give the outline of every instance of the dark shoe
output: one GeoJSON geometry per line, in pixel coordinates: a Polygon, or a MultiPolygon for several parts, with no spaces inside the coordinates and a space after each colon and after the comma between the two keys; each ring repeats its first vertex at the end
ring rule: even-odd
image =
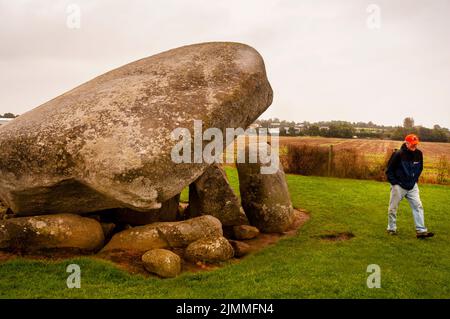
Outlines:
{"type": "Polygon", "coordinates": [[[387,230],[387,233],[390,235],[397,235],[397,231],[393,230],[387,230]]]}
{"type": "Polygon", "coordinates": [[[417,232],[416,235],[417,238],[420,239],[430,238],[434,236],[434,233],[430,232],[417,232]]]}

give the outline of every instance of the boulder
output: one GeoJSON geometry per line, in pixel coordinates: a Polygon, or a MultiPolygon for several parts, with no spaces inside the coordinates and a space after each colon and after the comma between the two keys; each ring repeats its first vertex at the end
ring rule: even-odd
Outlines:
{"type": "Polygon", "coordinates": [[[104,242],[104,235],[102,227],[99,222],[91,218],[87,218],[71,214],[56,214],[31,217],[21,217],[0,221],[0,249],[12,251],[37,252],[37,251],[53,249],[61,249],[74,250],[82,252],[94,252],[100,249],[104,242]]]}
{"type": "Polygon", "coordinates": [[[176,277],[181,271],[181,258],[176,254],[171,251],[164,249],[154,249],[146,252],[142,257],[142,261],[145,269],[150,272],[159,275],[160,277],[167,278],[176,277]]]}
{"type": "Polygon", "coordinates": [[[142,59],[108,72],[67,92],[20,116],[10,123],[0,126],[0,197],[14,213],[22,215],[65,213],[82,213],[117,208],[128,208],[138,211],[147,212],[161,207],[162,203],[175,196],[200,176],[210,164],[203,161],[187,163],[176,163],[171,156],[174,147],[181,142],[174,134],[176,128],[184,128],[194,134],[194,120],[202,121],[202,130],[217,128],[225,132],[225,128],[246,127],[256,120],[272,102],[272,90],[267,79],[263,59],[255,49],[241,43],[215,42],[185,46],[142,59]]]}
{"type": "MultiPolygon", "coordinates": [[[[259,162],[259,160],[255,163],[237,163],[237,167],[240,186],[241,202],[245,212],[251,224],[257,227],[261,232],[270,233],[274,233],[283,232],[289,229],[293,221],[293,207],[290,198],[289,192],[281,163],[275,173],[271,174],[261,174],[261,166],[268,166],[259,162]]],[[[246,154],[250,153],[248,145],[246,148],[246,154]]]]}
{"type": "Polygon", "coordinates": [[[239,225],[237,226],[233,226],[233,232],[234,238],[238,239],[239,240],[245,240],[252,239],[258,236],[259,235],[259,231],[256,227],[248,225],[239,225]]]}
{"type": "Polygon", "coordinates": [[[234,252],[233,248],[226,238],[222,236],[217,236],[219,237],[206,238],[198,240],[190,244],[187,247],[185,251],[185,258],[192,262],[206,262],[213,263],[225,261],[230,259],[234,256],[234,252]]]}
{"type": "Polygon", "coordinates": [[[251,246],[248,244],[244,242],[235,240],[229,240],[229,242],[233,248],[235,257],[242,257],[248,254],[251,250],[251,246]]]}
{"type": "Polygon", "coordinates": [[[145,212],[136,211],[128,208],[122,208],[114,209],[114,218],[115,222],[137,226],[150,224],[155,222],[176,221],[178,212],[179,200],[180,196],[179,194],[174,197],[166,201],[162,204],[161,208],[155,209],[145,212]]]}
{"type": "Polygon", "coordinates": [[[222,236],[222,226],[219,220],[212,216],[206,215],[179,222],[160,222],[147,225],[134,227],[115,234],[110,241],[101,251],[104,252],[115,250],[122,250],[145,251],[158,248],[184,247],[197,240],[210,237],[222,236]]]}
{"type": "Polygon", "coordinates": [[[189,212],[190,216],[211,215],[219,219],[224,226],[248,224],[248,220],[240,203],[239,199],[235,194],[228,182],[225,171],[219,165],[213,164],[193,183],[189,186],[189,212]]]}

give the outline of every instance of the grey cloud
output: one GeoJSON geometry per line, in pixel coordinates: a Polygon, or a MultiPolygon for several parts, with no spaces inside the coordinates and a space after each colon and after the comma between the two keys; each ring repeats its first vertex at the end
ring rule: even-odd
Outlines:
{"type": "Polygon", "coordinates": [[[330,0],[210,1],[205,0],[101,1],[0,0],[0,113],[9,112],[22,113],[106,71],[137,59],[189,43],[209,41],[234,41],[247,43],[255,47],[263,55],[274,91],[274,105],[262,116],[311,121],[337,119],[355,121],[373,121],[385,124],[400,124],[404,117],[413,116],[419,124],[430,126],[436,123],[449,127],[450,85],[450,1],[438,0],[427,2],[419,0],[348,1],[340,2],[330,0]],[[372,1],[381,7],[382,21],[381,30],[370,30],[366,27],[367,7],[372,1]],[[73,30],[66,28],[66,7],[73,2],[81,7],[81,29],[73,30]]]}

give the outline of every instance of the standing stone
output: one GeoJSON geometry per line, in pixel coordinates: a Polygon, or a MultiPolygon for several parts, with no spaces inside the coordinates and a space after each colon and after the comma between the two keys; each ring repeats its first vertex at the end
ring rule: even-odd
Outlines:
{"type": "Polygon", "coordinates": [[[137,226],[150,224],[155,222],[159,222],[176,221],[178,212],[179,200],[180,196],[179,194],[174,197],[163,203],[162,204],[161,208],[156,209],[145,212],[141,212],[137,211],[127,208],[120,208],[114,210],[114,220],[120,223],[129,224],[133,226],[137,226]]]}
{"type": "MultiPolygon", "coordinates": [[[[274,174],[261,174],[262,163],[258,162],[256,163],[237,163],[238,174],[239,176],[240,190],[242,205],[251,225],[256,226],[261,232],[270,233],[284,232],[291,226],[294,217],[293,213],[293,209],[284,173],[281,164],[274,174]]],[[[248,145],[246,149],[246,154],[250,153],[248,145]]]]}
{"type": "Polygon", "coordinates": [[[235,194],[228,182],[225,171],[219,165],[213,164],[193,183],[189,186],[189,210],[190,216],[211,215],[219,219],[224,226],[248,224],[248,220],[238,198],[235,194]]]}
{"type": "Polygon", "coordinates": [[[212,263],[225,261],[230,259],[234,256],[234,252],[233,248],[226,238],[220,236],[218,237],[201,239],[196,241],[192,243],[186,248],[185,253],[185,258],[192,262],[208,262],[212,263]]]}
{"type": "Polygon", "coordinates": [[[0,127],[0,199],[17,214],[24,215],[67,213],[83,213],[114,208],[126,208],[146,212],[159,208],[161,204],[178,194],[201,175],[210,164],[204,162],[176,163],[171,156],[175,146],[179,145],[184,135],[174,137],[175,129],[184,129],[194,136],[194,120],[201,121],[203,131],[209,128],[217,128],[223,132],[228,128],[246,127],[256,120],[272,102],[272,90],[267,79],[263,59],[256,50],[244,44],[227,42],[213,42],[185,46],[136,61],[101,75],[24,114],[7,124],[0,127]]]}
{"type": "Polygon", "coordinates": [[[94,219],[71,214],[56,214],[54,215],[45,215],[41,216],[12,218],[4,221],[0,221],[0,249],[15,251],[36,252],[36,251],[52,249],[72,249],[83,252],[94,252],[102,247],[104,240],[104,235],[102,227],[100,223],[94,219]]]}
{"type": "Polygon", "coordinates": [[[176,277],[181,271],[181,258],[176,254],[171,251],[164,249],[154,249],[146,252],[141,258],[145,269],[150,272],[159,275],[160,277],[167,278],[176,277]]]}

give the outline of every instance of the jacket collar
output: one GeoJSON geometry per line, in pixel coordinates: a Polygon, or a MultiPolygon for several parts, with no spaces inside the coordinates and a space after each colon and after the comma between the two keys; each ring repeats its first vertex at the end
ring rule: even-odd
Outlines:
{"type": "Polygon", "coordinates": [[[402,151],[406,151],[410,153],[411,154],[412,154],[416,153],[418,149],[416,147],[416,150],[414,151],[409,150],[406,145],[406,142],[402,144],[401,149],[402,151]]]}

